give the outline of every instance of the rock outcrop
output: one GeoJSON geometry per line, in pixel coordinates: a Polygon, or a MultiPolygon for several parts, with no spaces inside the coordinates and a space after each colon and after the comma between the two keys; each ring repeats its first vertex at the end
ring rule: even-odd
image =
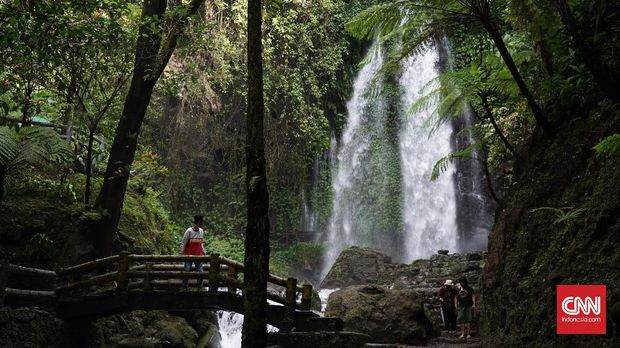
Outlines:
{"type": "Polygon", "coordinates": [[[391,258],[378,251],[367,248],[353,246],[343,250],[321,284],[321,288],[340,288],[346,286],[370,284],[376,283],[382,273],[386,272],[391,266],[391,258]]]}
{"type": "Polygon", "coordinates": [[[117,347],[122,348],[155,347],[172,347],[203,348],[218,347],[219,337],[216,318],[213,313],[207,311],[192,315],[187,318],[172,315],[163,311],[133,311],[128,313],[106,317],[95,321],[91,323],[87,322],[68,323],[59,319],[49,312],[34,308],[25,307],[16,309],[4,308],[0,309],[0,347],[117,347]]]}
{"type": "Polygon", "coordinates": [[[365,285],[346,287],[331,294],[328,301],[326,312],[326,316],[340,317],[343,321],[345,330],[364,333],[372,337],[372,342],[381,343],[423,344],[430,338],[439,334],[438,330],[433,325],[425,312],[423,295],[419,292],[411,290],[392,290],[381,286],[365,285]]]}
{"type": "MultiPolygon", "coordinates": [[[[323,282],[324,287],[337,287],[341,289],[331,294],[328,301],[327,315],[341,317],[345,323],[345,329],[370,334],[373,338],[373,342],[409,344],[425,342],[436,334],[442,322],[437,291],[448,278],[455,282],[461,278],[467,278],[469,283],[477,292],[478,299],[483,301],[480,295],[480,277],[485,265],[486,253],[480,252],[465,254],[450,254],[444,249],[427,259],[414,260],[411,264],[392,264],[390,258],[377,251],[365,248],[351,247],[343,251],[323,282]]],[[[474,330],[478,330],[475,317],[474,330]]]]}

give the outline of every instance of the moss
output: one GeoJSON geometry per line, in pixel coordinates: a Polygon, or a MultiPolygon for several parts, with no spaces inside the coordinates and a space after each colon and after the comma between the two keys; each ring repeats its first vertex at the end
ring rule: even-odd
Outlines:
{"type": "Polygon", "coordinates": [[[618,112],[605,110],[606,116],[597,119],[575,120],[552,138],[535,137],[529,151],[515,168],[515,185],[508,196],[506,209],[500,213],[490,239],[490,258],[485,269],[482,331],[485,346],[580,346],[584,345],[617,346],[619,321],[608,316],[608,336],[555,336],[555,285],[560,284],[607,284],[608,304],[616,303],[620,297],[620,268],[612,266],[619,264],[620,246],[620,224],[617,213],[620,209],[620,158],[600,158],[591,148],[606,134],[617,127],[618,112]],[[531,212],[537,207],[570,207],[566,212],[583,211],[569,219],[560,219],[555,214],[531,212]]]}

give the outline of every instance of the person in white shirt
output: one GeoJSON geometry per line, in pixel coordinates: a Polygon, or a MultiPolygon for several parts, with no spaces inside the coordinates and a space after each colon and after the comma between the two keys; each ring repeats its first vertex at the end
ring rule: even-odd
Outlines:
{"type": "MultiPolygon", "coordinates": [[[[206,254],[206,252],[203,244],[204,234],[202,227],[204,224],[204,218],[201,214],[194,217],[194,225],[186,230],[180,244],[179,252],[183,255],[188,255],[201,256],[206,254]]],[[[184,271],[187,272],[191,271],[192,262],[195,266],[195,267],[198,272],[203,272],[202,261],[189,261],[184,263],[184,271]]],[[[188,279],[182,279],[182,290],[188,290],[188,279]]],[[[199,290],[203,289],[203,279],[197,279],[197,286],[199,290]]]]}

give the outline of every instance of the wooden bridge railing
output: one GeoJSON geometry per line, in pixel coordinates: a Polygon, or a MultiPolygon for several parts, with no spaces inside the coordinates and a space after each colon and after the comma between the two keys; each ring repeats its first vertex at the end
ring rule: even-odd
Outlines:
{"type": "Polygon", "coordinates": [[[53,299],[55,296],[55,291],[45,291],[37,290],[12,288],[8,287],[8,282],[10,275],[19,275],[37,278],[52,278],[52,283],[54,283],[57,276],[57,273],[53,271],[20,266],[9,263],[8,259],[0,259],[0,307],[4,307],[6,294],[7,295],[25,298],[53,299]]]}
{"type": "MultiPolygon", "coordinates": [[[[59,285],[55,290],[61,297],[73,291],[84,291],[93,286],[101,287],[109,284],[108,290],[119,292],[134,291],[149,291],[179,289],[182,279],[204,279],[209,293],[222,292],[221,288],[225,288],[225,292],[237,294],[238,290],[243,291],[243,281],[239,279],[239,275],[244,272],[244,265],[236,261],[223,257],[216,253],[206,256],[162,255],[134,255],[127,252],[66,268],[58,272],[59,285]],[[179,262],[199,261],[203,263],[203,272],[190,271],[186,273],[179,262]]],[[[312,285],[306,284],[299,286],[295,278],[284,278],[270,274],[268,279],[269,283],[285,288],[285,296],[269,293],[268,299],[285,306],[288,319],[293,320],[295,310],[311,310],[312,285]]]]}

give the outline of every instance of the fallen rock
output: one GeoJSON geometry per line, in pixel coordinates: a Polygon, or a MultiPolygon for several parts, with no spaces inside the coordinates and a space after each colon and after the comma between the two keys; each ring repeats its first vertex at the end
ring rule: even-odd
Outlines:
{"type": "Polygon", "coordinates": [[[424,308],[424,294],[411,290],[391,290],[381,286],[367,285],[345,287],[331,294],[328,301],[326,312],[327,317],[340,317],[343,321],[345,330],[367,334],[372,337],[372,342],[379,343],[423,344],[427,342],[429,338],[439,335],[439,330],[429,319],[424,308]]]}
{"type": "Polygon", "coordinates": [[[391,258],[378,251],[367,248],[353,246],[343,250],[321,284],[321,288],[329,288],[329,289],[355,285],[371,284],[376,282],[380,274],[386,272],[391,266],[391,258]]]}

